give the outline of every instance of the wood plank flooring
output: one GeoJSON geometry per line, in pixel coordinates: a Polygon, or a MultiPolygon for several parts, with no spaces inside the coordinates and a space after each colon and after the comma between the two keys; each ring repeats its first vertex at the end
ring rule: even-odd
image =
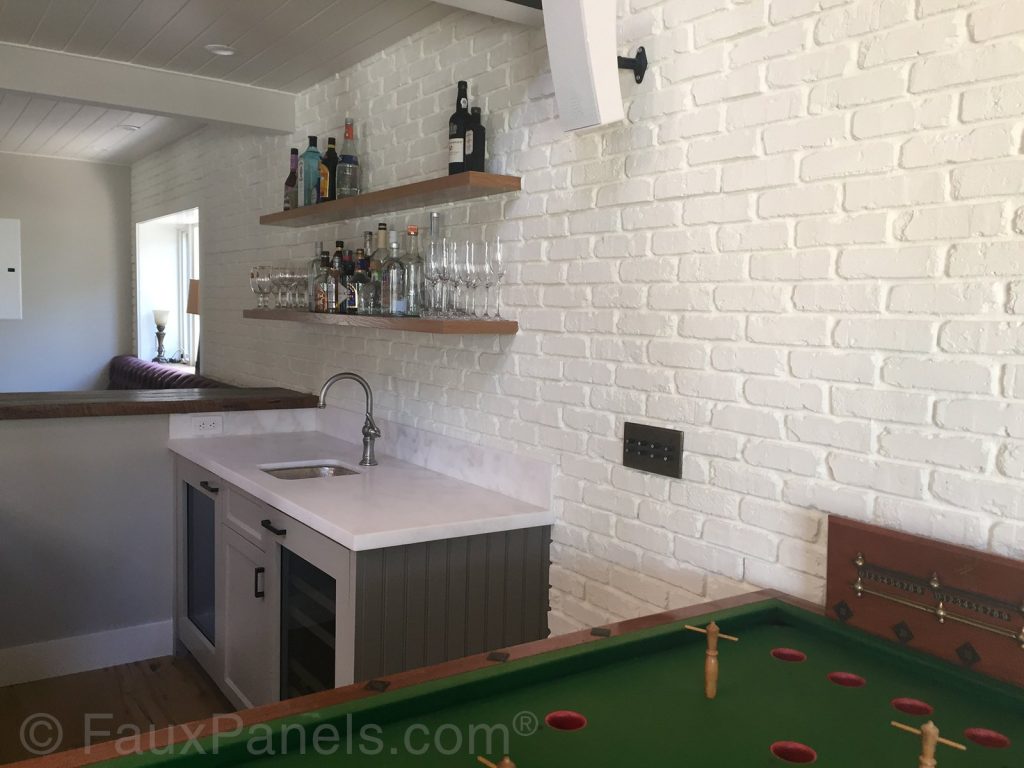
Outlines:
{"type": "MultiPolygon", "coordinates": [[[[86,715],[92,714],[91,730],[112,732],[108,737],[92,736],[92,744],[136,731],[117,733],[117,728],[135,726],[147,732],[150,727],[163,728],[235,710],[192,657],[167,656],[140,662],[0,688],[0,765],[34,757],[22,744],[21,730],[26,718],[41,713],[52,716],[60,725],[63,734],[61,750],[84,746],[86,742],[86,715]]],[[[38,736],[48,733],[48,726],[39,726],[38,736]]]]}

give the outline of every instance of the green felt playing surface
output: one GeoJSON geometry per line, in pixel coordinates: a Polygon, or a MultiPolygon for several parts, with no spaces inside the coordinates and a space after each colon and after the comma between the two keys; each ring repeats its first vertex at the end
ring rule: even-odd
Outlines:
{"type": "MultiPolygon", "coordinates": [[[[150,767],[162,762],[257,766],[261,768],[313,768],[345,766],[422,766],[426,768],[473,768],[479,753],[496,762],[506,749],[520,768],[562,768],[573,766],[692,766],[725,768],[788,765],[769,751],[775,741],[797,741],[817,751],[817,765],[847,768],[915,768],[921,739],[890,727],[891,719],[917,726],[932,718],[945,737],[968,745],[966,753],[939,745],[937,757],[940,768],[1016,768],[1024,765],[1024,692],[777,602],[769,601],[689,620],[702,625],[714,618],[726,633],[741,635],[740,643],[721,641],[719,696],[710,702],[703,695],[704,637],[672,624],[508,663],[259,726],[219,745],[217,756],[165,755],[142,754],[117,760],[117,768],[150,767]],[[588,725],[573,732],[544,726],[545,714],[568,709],[585,715],[588,725]],[[967,728],[989,728],[1011,739],[1008,749],[984,748],[964,738],[967,728]],[[897,698],[918,699],[935,708],[931,717],[897,712],[890,703],[897,698]],[[831,672],[851,672],[867,681],[862,687],[843,687],[828,680],[831,672]],[[804,662],[780,661],[771,655],[775,648],[792,648],[807,654],[804,662]]],[[[1007,653],[1024,653],[1008,641],[1007,653]]]]}

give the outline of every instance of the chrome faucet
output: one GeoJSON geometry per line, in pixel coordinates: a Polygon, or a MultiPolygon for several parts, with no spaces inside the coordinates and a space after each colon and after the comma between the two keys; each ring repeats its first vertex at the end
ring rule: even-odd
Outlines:
{"type": "Polygon", "coordinates": [[[379,463],[375,460],[374,447],[374,441],[382,435],[381,431],[375,423],[373,416],[373,397],[372,392],[366,380],[358,374],[350,372],[343,372],[331,376],[322,386],[319,396],[318,408],[322,409],[326,407],[326,396],[329,389],[338,381],[347,379],[355,381],[360,384],[364,391],[366,398],[366,406],[365,421],[362,428],[363,444],[363,455],[359,463],[362,466],[375,466],[379,463]]]}

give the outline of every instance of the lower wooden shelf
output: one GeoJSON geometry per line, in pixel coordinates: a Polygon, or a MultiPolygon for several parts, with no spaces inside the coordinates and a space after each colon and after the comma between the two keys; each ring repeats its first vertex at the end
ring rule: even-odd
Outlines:
{"type": "Polygon", "coordinates": [[[455,335],[515,335],[520,327],[514,320],[455,319],[426,317],[400,317],[361,315],[336,315],[284,309],[245,309],[242,314],[245,318],[261,320],[272,320],[330,325],[364,327],[413,332],[455,335]]]}

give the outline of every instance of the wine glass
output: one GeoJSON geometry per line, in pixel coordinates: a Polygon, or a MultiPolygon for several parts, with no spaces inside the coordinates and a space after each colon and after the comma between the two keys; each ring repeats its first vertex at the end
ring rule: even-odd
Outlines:
{"type": "Polygon", "coordinates": [[[429,242],[426,257],[424,261],[424,279],[430,285],[429,302],[422,314],[429,316],[437,316],[442,314],[440,303],[438,299],[438,288],[443,270],[444,252],[444,240],[433,240],[429,242]]]}
{"type": "Polygon", "coordinates": [[[474,241],[466,241],[465,258],[467,272],[466,281],[468,289],[467,310],[472,317],[477,317],[479,312],[478,301],[479,289],[484,279],[486,249],[483,243],[474,241]]]}
{"type": "Polygon", "coordinates": [[[487,271],[495,290],[495,313],[492,319],[501,320],[500,309],[500,300],[501,282],[506,273],[507,265],[503,245],[500,238],[496,237],[488,242],[487,253],[487,271]]]}
{"type": "Polygon", "coordinates": [[[250,288],[257,297],[257,308],[263,309],[269,307],[269,301],[267,297],[271,290],[271,278],[272,268],[267,266],[255,266],[251,268],[250,277],[250,288]]]}
{"type": "Polygon", "coordinates": [[[455,264],[457,253],[457,245],[455,241],[450,239],[444,239],[442,247],[442,259],[440,273],[440,308],[442,317],[453,317],[455,313],[454,295],[453,297],[455,264]]]}
{"type": "Polygon", "coordinates": [[[270,267],[270,281],[272,289],[275,295],[275,308],[280,309],[284,307],[284,301],[283,292],[285,287],[284,276],[285,271],[283,267],[278,266],[270,267]]]}
{"type": "Polygon", "coordinates": [[[453,244],[452,278],[455,288],[453,304],[453,311],[456,316],[463,316],[467,314],[468,301],[465,294],[468,286],[468,264],[467,253],[470,247],[470,241],[461,241],[453,244]]]}

